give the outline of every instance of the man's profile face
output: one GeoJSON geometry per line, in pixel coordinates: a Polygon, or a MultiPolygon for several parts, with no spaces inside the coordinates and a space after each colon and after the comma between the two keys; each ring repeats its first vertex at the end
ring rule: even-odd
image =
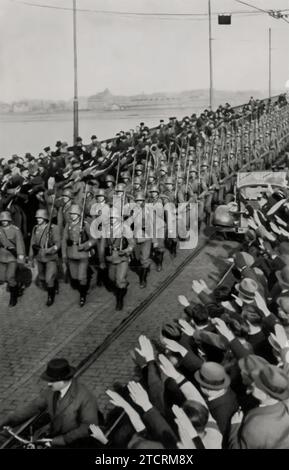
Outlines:
{"type": "Polygon", "coordinates": [[[67,385],[67,382],[63,381],[58,381],[56,382],[48,382],[48,387],[52,389],[53,392],[60,391],[67,385]]]}

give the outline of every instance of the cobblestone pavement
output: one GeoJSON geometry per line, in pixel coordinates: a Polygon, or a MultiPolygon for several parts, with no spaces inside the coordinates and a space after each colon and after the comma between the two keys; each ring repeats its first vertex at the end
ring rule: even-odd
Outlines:
{"type": "MultiPolygon", "coordinates": [[[[175,259],[166,252],[163,272],[157,273],[153,264],[148,280],[148,288],[139,289],[137,275],[133,272],[128,273],[130,284],[124,312],[115,312],[115,297],[102,287],[92,287],[87,303],[81,310],[78,306],[78,294],[65,284],[61,284],[55,305],[49,308],[45,307],[46,293],[32,285],[14,309],[7,308],[8,294],[2,287],[0,294],[0,414],[4,413],[34,398],[45,384],[38,378],[48,360],[56,356],[67,357],[73,365],[77,366],[89,354],[126,318],[136,306],[148,296],[185,260],[189,253],[183,249],[175,259]]],[[[108,404],[104,391],[117,380],[124,383],[134,375],[134,366],[128,351],[134,347],[139,334],[144,333],[151,337],[157,337],[161,322],[182,315],[182,309],[177,302],[177,297],[181,292],[192,299],[191,279],[203,277],[212,288],[218,281],[228,265],[222,258],[227,258],[237,245],[233,242],[213,241],[195,258],[162,294],[141,314],[82,376],[83,380],[93,389],[99,398],[100,407],[105,410],[108,404]]]]}

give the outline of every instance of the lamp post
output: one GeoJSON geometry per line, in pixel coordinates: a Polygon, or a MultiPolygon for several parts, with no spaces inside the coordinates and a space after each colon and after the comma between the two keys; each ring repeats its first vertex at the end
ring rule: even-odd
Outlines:
{"type": "Polygon", "coordinates": [[[271,44],[271,28],[269,28],[269,98],[271,98],[271,77],[272,73],[271,62],[272,49],[271,44]]]}
{"type": "Polygon", "coordinates": [[[208,6],[209,26],[209,56],[210,84],[210,90],[209,107],[211,111],[213,104],[213,75],[212,56],[212,39],[211,20],[211,0],[208,0],[208,6]]]}
{"type": "Polygon", "coordinates": [[[78,136],[79,125],[78,108],[78,93],[77,70],[77,31],[76,4],[76,0],[73,0],[73,39],[74,61],[74,89],[73,112],[73,134],[74,144],[76,144],[76,140],[78,136]]]}

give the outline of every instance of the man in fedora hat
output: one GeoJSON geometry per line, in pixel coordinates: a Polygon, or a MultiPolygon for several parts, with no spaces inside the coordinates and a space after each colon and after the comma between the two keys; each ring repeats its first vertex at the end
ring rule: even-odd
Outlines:
{"type": "Polygon", "coordinates": [[[228,434],[231,420],[231,418],[238,409],[239,405],[235,394],[230,387],[230,378],[222,365],[214,362],[204,362],[200,368],[200,369],[195,372],[194,377],[198,384],[202,392],[206,396],[207,405],[211,414],[215,420],[224,438],[226,439],[228,434]]]}
{"type": "Polygon", "coordinates": [[[275,366],[269,364],[258,368],[250,374],[253,381],[251,385],[252,395],[259,401],[260,405],[247,413],[244,417],[238,420],[233,419],[230,434],[229,443],[229,447],[235,449],[288,449],[289,443],[289,383],[287,374],[281,369],[275,366]]]}
{"type": "Polygon", "coordinates": [[[89,438],[89,424],[99,424],[99,413],[96,399],[90,391],[74,377],[76,371],[65,358],[55,358],[48,363],[45,371],[40,377],[48,383],[48,389],[41,394],[36,400],[6,416],[0,421],[0,428],[6,425],[15,426],[24,422],[33,416],[45,411],[49,414],[50,420],[50,427],[46,435],[51,439],[51,445],[59,447],[79,447],[83,439],[89,438]]]}

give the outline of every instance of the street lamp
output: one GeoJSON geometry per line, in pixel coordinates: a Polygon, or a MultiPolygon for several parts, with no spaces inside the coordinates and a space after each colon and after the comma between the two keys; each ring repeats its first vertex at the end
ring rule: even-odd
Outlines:
{"type": "Polygon", "coordinates": [[[210,89],[209,106],[210,110],[212,110],[213,102],[213,74],[212,55],[212,39],[211,20],[211,2],[212,1],[208,0],[208,5],[209,25],[209,59],[210,79],[210,89]]]}
{"type": "Polygon", "coordinates": [[[76,144],[76,140],[78,136],[79,125],[78,108],[78,93],[77,70],[77,24],[76,19],[77,21],[76,14],[76,0],[73,0],[73,38],[74,60],[74,88],[73,111],[73,136],[74,144],[76,144]]]}

